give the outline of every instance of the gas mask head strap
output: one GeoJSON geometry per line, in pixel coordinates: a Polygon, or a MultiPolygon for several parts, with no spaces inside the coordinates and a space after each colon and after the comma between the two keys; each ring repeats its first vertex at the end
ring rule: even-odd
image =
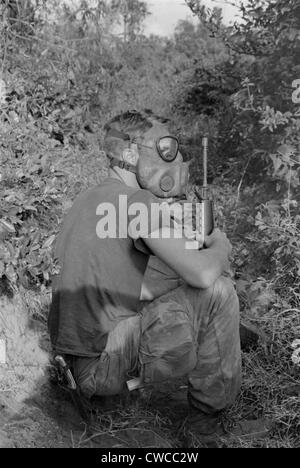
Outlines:
{"type": "MultiPolygon", "coordinates": [[[[137,170],[136,167],[130,164],[113,157],[114,156],[108,155],[108,157],[110,161],[110,166],[111,168],[118,167],[122,169],[133,173],[136,174],[137,170]]],[[[130,143],[133,143],[134,141],[135,140],[130,137],[130,135],[115,129],[110,129],[107,135],[107,137],[117,138],[130,143]]]]}
{"type": "Polygon", "coordinates": [[[130,135],[123,132],[119,131],[115,129],[110,129],[108,132],[107,137],[110,137],[120,139],[124,141],[131,141],[131,139],[130,135]]]}

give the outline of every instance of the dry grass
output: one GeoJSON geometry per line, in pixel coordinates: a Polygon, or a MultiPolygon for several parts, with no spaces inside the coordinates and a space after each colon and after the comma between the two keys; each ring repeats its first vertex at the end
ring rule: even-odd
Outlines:
{"type": "Polygon", "coordinates": [[[171,448],[175,446],[168,429],[171,422],[162,417],[158,413],[150,411],[145,408],[137,401],[126,402],[128,404],[121,403],[113,409],[111,408],[96,411],[93,418],[93,423],[88,427],[85,430],[78,440],[73,439],[72,444],[74,448],[91,447],[100,447],[105,448],[109,447],[120,448],[171,448]]]}
{"type": "Polygon", "coordinates": [[[234,407],[228,411],[227,416],[231,420],[236,421],[246,417],[264,417],[273,421],[274,427],[268,438],[259,442],[246,443],[242,441],[235,441],[233,446],[268,447],[297,447],[300,443],[299,437],[300,429],[300,369],[295,366],[292,361],[292,344],[295,339],[300,336],[300,310],[294,310],[289,312],[274,314],[274,310],[267,314],[257,323],[267,334],[271,339],[267,350],[261,347],[257,350],[243,356],[243,387],[242,392],[234,407]]]}

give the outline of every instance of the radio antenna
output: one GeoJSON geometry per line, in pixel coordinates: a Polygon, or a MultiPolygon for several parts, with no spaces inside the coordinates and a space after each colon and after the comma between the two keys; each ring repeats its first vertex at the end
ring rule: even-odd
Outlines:
{"type": "Polygon", "coordinates": [[[203,199],[206,200],[208,199],[208,136],[204,136],[202,140],[203,150],[203,199]]]}

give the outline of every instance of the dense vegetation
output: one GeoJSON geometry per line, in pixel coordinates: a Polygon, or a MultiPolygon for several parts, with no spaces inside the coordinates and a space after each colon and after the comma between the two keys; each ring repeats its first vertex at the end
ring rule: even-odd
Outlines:
{"type": "Polygon", "coordinates": [[[51,275],[56,271],[51,250],[61,220],[77,194],[105,177],[107,165],[101,146],[103,125],[113,115],[128,108],[149,109],[172,118],[174,129],[180,136],[184,154],[193,160],[193,183],[201,183],[201,137],[205,131],[210,135],[210,177],[217,205],[219,223],[233,240],[235,273],[244,316],[264,329],[270,338],[268,349],[261,349],[245,356],[245,390],[232,413],[233,418],[245,414],[246,401],[257,407],[257,415],[269,415],[276,423],[273,439],[266,444],[277,446],[295,446],[299,427],[299,389],[290,397],[284,392],[299,379],[299,370],[292,360],[292,344],[300,335],[300,219],[299,211],[300,143],[299,83],[300,75],[300,0],[247,0],[241,7],[241,21],[231,27],[223,26],[220,9],[208,10],[200,1],[190,0],[186,2],[199,19],[198,26],[184,20],[179,23],[172,38],[145,37],[142,33],[142,24],[148,13],[146,4],[138,0],[80,0],[66,3],[55,0],[1,0],[0,5],[0,198],[0,293],[12,297],[14,292],[28,290],[42,301],[51,286],[51,275]]]}

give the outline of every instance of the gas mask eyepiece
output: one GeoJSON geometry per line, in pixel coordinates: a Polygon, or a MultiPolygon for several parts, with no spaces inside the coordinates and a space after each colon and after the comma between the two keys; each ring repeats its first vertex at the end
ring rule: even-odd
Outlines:
{"type": "Polygon", "coordinates": [[[164,136],[166,137],[159,138],[156,142],[156,148],[158,153],[163,161],[172,163],[177,157],[179,150],[179,142],[177,138],[173,136],[164,136]]]}

